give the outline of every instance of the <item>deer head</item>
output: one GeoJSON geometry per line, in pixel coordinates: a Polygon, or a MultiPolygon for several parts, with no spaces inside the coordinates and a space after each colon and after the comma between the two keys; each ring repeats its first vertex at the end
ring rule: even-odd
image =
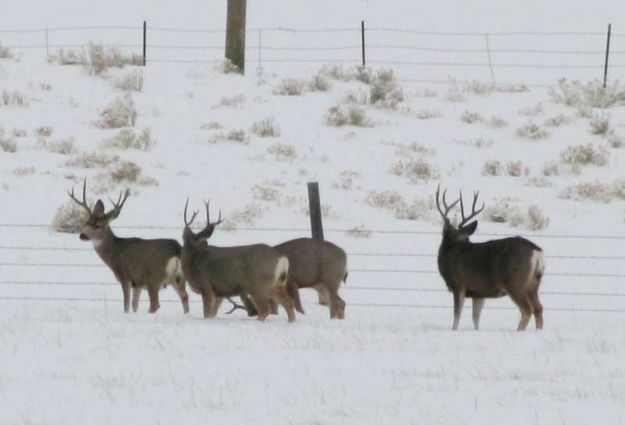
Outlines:
{"type": "Polygon", "coordinates": [[[474,233],[477,227],[478,221],[468,223],[483,211],[485,204],[483,203],[482,207],[476,210],[476,204],[479,196],[479,192],[474,192],[471,213],[465,217],[462,193],[461,191],[459,198],[450,205],[447,204],[446,197],[447,190],[443,190],[442,200],[443,208],[441,208],[440,201],[440,184],[436,191],[436,203],[438,210],[442,217],[444,222],[443,227],[443,243],[449,242],[468,241],[470,235],[474,233]],[[454,227],[449,220],[448,215],[452,208],[459,203],[461,210],[461,220],[457,227],[454,227]]]}
{"type": "Polygon", "coordinates": [[[223,222],[221,215],[221,210],[219,213],[219,217],[217,221],[212,223],[210,221],[210,215],[209,211],[210,207],[210,202],[204,202],[206,213],[206,225],[200,232],[195,233],[191,230],[191,226],[198,213],[197,210],[193,212],[190,220],[187,219],[188,204],[189,200],[187,199],[184,210],[184,220],[185,226],[183,232],[183,239],[184,243],[190,243],[196,245],[206,245],[206,241],[211,237],[214,231],[215,227],[223,222]]]}
{"type": "Polygon", "coordinates": [[[110,231],[109,223],[113,220],[118,217],[129,195],[128,188],[125,192],[121,192],[116,203],[109,198],[110,201],[114,207],[109,211],[105,212],[104,204],[101,199],[97,200],[92,209],[88,205],[86,199],[86,178],[83,183],[82,196],[82,200],[77,199],[74,193],[74,187],[68,194],[73,201],[85,209],[88,215],[88,219],[82,227],[79,238],[82,240],[91,240],[95,242],[103,240],[110,231]]]}

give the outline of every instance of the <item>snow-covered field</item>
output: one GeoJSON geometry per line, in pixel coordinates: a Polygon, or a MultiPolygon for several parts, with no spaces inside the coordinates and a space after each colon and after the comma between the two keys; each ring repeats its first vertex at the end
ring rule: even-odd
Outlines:
{"type": "MultiPolygon", "coordinates": [[[[0,424],[201,424],[285,424],[625,423],[624,245],[625,241],[625,111],[622,100],[608,108],[593,108],[582,99],[565,106],[546,86],[561,77],[592,79],[601,76],[602,57],[570,56],[575,64],[599,61],[598,69],[495,69],[499,82],[528,83],[528,90],[503,83],[493,92],[489,69],[430,67],[421,74],[413,68],[385,66],[381,55],[372,60],[371,83],[359,81],[352,65],[287,63],[265,61],[260,75],[252,52],[246,77],[223,73],[212,65],[152,62],[145,68],[111,69],[101,75],[89,75],[83,67],[47,63],[42,49],[15,48],[0,64],[0,172],[0,424]],[[137,314],[123,314],[120,287],[89,245],[73,234],[54,232],[51,224],[60,206],[69,205],[66,191],[88,177],[89,199],[113,197],[128,186],[133,192],[112,229],[120,236],[181,238],[185,198],[198,210],[205,198],[228,219],[211,238],[214,244],[275,243],[308,234],[306,182],[319,181],[327,237],[348,251],[350,276],[341,293],[347,304],[345,321],[333,321],[311,291],[301,291],[307,313],[289,325],[283,313],[260,323],[239,313],[203,320],[199,296],[192,294],[191,313],[185,317],[171,287],[161,292],[162,306],[156,315],[148,315],[146,295],[137,314]],[[432,200],[439,182],[453,194],[478,190],[486,205],[474,241],[520,233],[544,248],[548,264],[540,296],[545,306],[545,330],[515,333],[519,313],[508,298],[486,302],[479,332],[472,331],[468,307],[458,332],[451,332],[452,300],[435,268],[441,223],[432,200]],[[95,126],[106,106],[125,95],[113,82],[133,74],[144,78],[141,90],[129,93],[137,113],[134,127],[109,129],[95,126]],[[124,129],[143,136],[145,150],[110,147],[124,129]],[[366,125],[328,125],[341,112],[350,112],[366,125]],[[286,78],[302,80],[303,94],[292,96],[276,94],[280,89],[298,87],[286,78]],[[262,137],[251,129],[267,120],[277,137],[262,137]],[[388,97],[383,104],[367,102],[376,83],[388,97]],[[393,69],[397,86],[380,84],[379,71],[393,69]],[[416,84],[409,80],[458,78],[455,84],[416,84]],[[329,86],[323,91],[308,88],[315,77],[329,86]],[[101,164],[83,157],[96,152],[101,164]]],[[[249,27],[331,28],[358,25],[362,18],[372,27],[447,32],[555,31],[602,32],[610,21],[615,32],[612,82],[619,78],[622,4],[612,1],[594,2],[592,16],[583,1],[475,2],[338,1],[248,1],[249,27]]],[[[64,2],[11,1],[0,4],[0,30],[72,26],[137,26],[144,18],[155,28],[223,28],[225,1],[166,5],[149,2],[64,2]]],[[[51,32],[51,44],[138,43],[138,35],[102,30],[51,32]]],[[[264,45],[318,45],[319,33],[284,33],[265,33],[264,45]]],[[[556,49],[603,49],[604,37],[558,38],[556,49]]],[[[0,31],[2,46],[40,44],[42,34],[0,31]]],[[[150,43],[200,44],[197,33],[177,34],[150,43]]],[[[371,31],[372,44],[413,43],[371,31]]],[[[455,37],[447,48],[474,48],[473,37],[455,37]]],[[[389,62],[407,60],[389,48],[382,57],[389,62]]],[[[342,35],[325,35],[327,45],[343,44],[342,35]]],[[[222,34],[205,34],[206,43],[223,43],[222,34]]],[[[569,85],[554,92],[571,98],[576,89],[569,85]]],[[[517,48],[541,47],[539,37],[517,48]]],[[[153,48],[147,57],[169,53],[153,48]]],[[[515,55],[510,62],[530,60],[515,55]]]]}

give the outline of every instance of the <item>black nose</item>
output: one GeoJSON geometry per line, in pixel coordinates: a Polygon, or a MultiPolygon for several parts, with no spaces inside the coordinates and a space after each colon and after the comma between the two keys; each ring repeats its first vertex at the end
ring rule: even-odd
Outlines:
{"type": "Polygon", "coordinates": [[[89,240],[89,238],[86,234],[82,233],[79,236],[80,239],[85,241],[89,240]]]}

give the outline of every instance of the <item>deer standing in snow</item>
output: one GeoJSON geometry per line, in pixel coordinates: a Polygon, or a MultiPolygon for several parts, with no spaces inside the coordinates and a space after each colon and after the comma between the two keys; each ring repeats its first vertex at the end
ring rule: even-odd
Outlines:
{"type": "Polygon", "coordinates": [[[132,289],[132,311],[137,311],[142,289],[147,288],[150,302],[149,313],[155,313],[159,308],[159,290],[168,284],[172,285],[180,297],[185,315],[189,310],[188,295],[185,288],[185,280],[180,263],[181,245],[174,239],[164,239],[121,238],[116,236],[109,226],[110,222],[117,218],[129,195],[129,191],[120,194],[116,203],[111,200],[113,207],[110,211],[105,212],[104,204],[99,198],[91,209],[88,205],[86,199],[86,179],[84,180],[81,201],[75,197],[73,188],[68,194],[73,201],[85,209],[88,214],[88,219],[81,229],[80,234],[80,240],[91,241],[97,253],[104,263],[111,269],[122,288],[123,293],[124,311],[129,313],[130,307],[130,293],[132,289]]]}
{"type": "Polygon", "coordinates": [[[184,211],[183,247],[181,257],[183,270],[192,290],[202,295],[204,318],[214,317],[223,299],[235,296],[250,297],[257,311],[259,320],[264,320],[270,312],[270,301],[274,300],[286,310],[289,322],[295,321],[295,312],[293,300],[289,296],[286,289],[287,275],[289,268],[289,260],[275,249],[264,244],[228,247],[218,247],[209,245],[207,241],[211,236],[216,226],[222,222],[221,214],[216,222],[210,223],[209,204],[205,203],[206,211],[206,226],[195,234],[190,227],[198,212],[193,213],[191,219],[187,220],[188,199],[184,211]]]}
{"type": "Polygon", "coordinates": [[[479,328],[480,314],[486,298],[496,298],[508,295],[521,311],[521,318],[517,330],[525,330],[533,313],[537,329],[543,329],[543,308],[539,300],[538,293],[545,266],[544,255],[542,249],[530,241],[520,237],[514,237],[492,240],[480,243],[469,242],[469,236],[475,232],[478,222],[468,223],[484,209],[484,205],[477,210],[475,208],[479,193],[474,194],[471,214],[465,217],[462,195],[450,205],[446,205],[445,190],[442,197],[443,209],[440,204],[440,184],[435,194],[437,207],[443,219],[442,239],[438,253],[438,269],[448,288],[454,295],[454,315],[453,330],[457,330],[465,298],[473,298],[473,307],[472,318],[475,329],[479,328]],[[455,228],[448,219],[449,211],[460,202],[462,220],[455,228]]]}

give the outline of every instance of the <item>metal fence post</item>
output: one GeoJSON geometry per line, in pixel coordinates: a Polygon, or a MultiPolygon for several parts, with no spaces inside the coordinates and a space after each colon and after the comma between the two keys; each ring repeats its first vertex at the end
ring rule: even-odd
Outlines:
{"type": "Polygon", "coordinates": [[[609,23],[608,26],[607,36],[606,49],[605,59],[604,72],[603,84],[603,88],[606,88],[607,83],[608,65],[610,47],[611,31],[611,23],[609,23]]]}
{"type": "Polygon", "coordinates": [[[362,66],[365,67],[366,65],[365,46],[365,25],[364,21],[365,20],[361,21],[361,41],[362,61],[362,66]]]}
{"type": "Polygon", "coordinates": [[[321,210],[319,190],[318,182],[308,182],[307,186],[308,188],[309,207],[311,227],[312,238],[322,240],[324,239],[321,210]]]}
{"type": "Polygon", "coordinates": [[[146,60],[147,46],[146,42],[147,34],[147,24],[145,20],[143,22],[143,65],[145,68],[146,64],[146,60]]]}

